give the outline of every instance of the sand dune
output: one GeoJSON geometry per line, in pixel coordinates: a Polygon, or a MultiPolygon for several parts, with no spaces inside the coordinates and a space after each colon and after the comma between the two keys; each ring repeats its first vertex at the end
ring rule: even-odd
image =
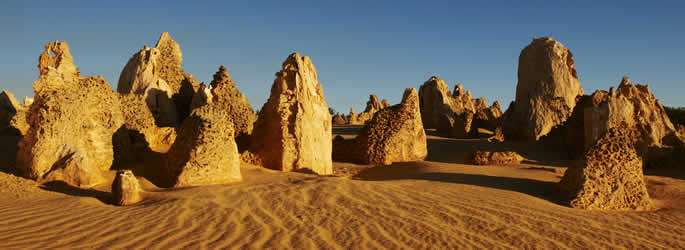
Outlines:
{"type": "Polygon", "coordinates": [[[685,248],[685,179],[647,175],[650,194],[659,206],[659,210],[644,212],[614,212],[573,209],[560,203],[557,184],[565,169],[564,161],[557,161],[539,145],[494,144],[481,140],[456,140],[430,136],[428,161],[413,163],[399,163],[385,167],[373,167],[342,163],[334,163],[337,172],[352,173],[353,177],[318,176],[304,173],[283,173],[245,165],[241,167],[245,181],[233,184],[174,189],[159,189],[140,177],[147,201],[137,205],[121,207],[109,205],[109,186],[99,186],[92,190],[80,190],[57,183],[39,187],[34,182],[0,172],[0,248],[75,248],[98,247],[121,248],[234,248],[239,247],[262,248],[462,248],[525,247],[548,248],[685,248]],[[459,163],[469,150],[481,147],[512,147],[530,160],[525,164],[506,166],[472,166],[459,163]]]}

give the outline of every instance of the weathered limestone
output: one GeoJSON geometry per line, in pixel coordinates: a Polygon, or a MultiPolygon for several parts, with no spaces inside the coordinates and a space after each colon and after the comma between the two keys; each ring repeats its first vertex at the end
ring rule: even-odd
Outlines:
{"type": "Polygon", "coordinates": [[[647,191],[642,170],[642,161],[630,142],[632,135],[628,134],[629,128],[612,128],[587,151],[582,159],[574,163],[565,173],[560,183],[561,189],[568,193],[570,198],[570,205],[575,208],[590,209],[636,210],[648,210],[654,208],[647,191]]]}
{"type": "Polygon", "coordinates": [[[458,138],[465,138],[472,137],[477,135],[478,128],[484,128],[493,131],[496,127],[502,114],[498,102],[495,102],[492,107],[487,107],[485,98],[473,99],[469,90],[464,93],[464,87],[460,84],[455,85],[454,90],[451,94],[447,86],[443,80],[437,77],[433,76],[421,86],[419,93],[421,103],[422,119],[426,128],[437,128],[439,132],[447,136],[458,138]]]}
{"type": "Polygon", "coordinates": [[[120,94],[120,98],[122,111],[126,128],[132,138],[139,134],[144,137],[137,139],[131,143],[135,143],[145,142],[150,150],[160,152],[164,151],[173,144],[176,138],[176,130],[172,127],[159,127],[155,124],[155,120],[152,114],[148,108],[142,96],[133,94],[120,94]]]}
{"type": "Polygon", "coordinates": [[[143,95],[159,126],[176,126],[188,115],[193,95],[200,86],[192,76],[184,73],[181,67],[182,61],[182,54],[179,46],[165,31],[161,36],[155,48],[145,47],[132,57],[122,71],[117,89],[118,93],[131,93],[143,95]]]}
{"type": "Polygon", "coordinates": [[[219,70],[214,75],[214,80],[210,83],[211,89],[211,105],[223,110],[227,113],[229,121],[233,123],[234,133],[238,146],[241,151],[249,146],[250,141],[249,137],[252,132],[256,116],[246,96],[239,92],[238,88],[231,78],[227,71],[226,67],[220,66],[219,70]]]}
{"type": "Polygon", "coordinates": [[[419,90],[421,113],[424,128],[438,128],[440,121],[439,121],[444,114],[451,115],[456,112],[452,98],[449,95],[449,88],[442,79],[433,76],[420,87],[419,90]]]}
{"type": "Polygon", "coordinates": [[[227,112],[211,105],[204,105],[191,113],[178,130],[178,135],[163,161],[163,172],[168,186],[177,187],[220,184],[230,183],[242,180],[240,172],[240,157],[238,153],[238,149],[233,136],[235,132],[227,112]]]}
{"type": "Polygon", "coordinates": [[[17,167],[27,178],[38,179],[46,176],[51,171],[62,171],[64,181],[79,179],[78,183],[69,183],[76,186],[92,186],[100,183],[101,179],[73,177],[72,173],[85,173],[97,175],[98,172],[107,170],[111,167],[113,159],[113,149],[112,138],[115,132],[125,124],[118,96],[101,77],[81,77],[73,63],[67,44],[62,41],[46,44],[46,49],[39,58],[40,78],[33,84],[35,99],[27,115],[26,120],[30,127],[19,145],[17,156],[17,167]],[[55,53],[54,57],[50,56],[50,52],[55,53]]]}
{"type": "Polygon", "coordinates": [[[347,122],[343,116],[341,115],[334,115],[333,118],[333,124],[336,125],[345,125],[347,122]]]}
{"type": "Polygon", "coordinates": [[[511,151],[498,152],[482,151],[474,152],[470,159],[469,163],[476,165],[497,165],[516,164],[520,164],[525,158],[515,152],[511,151]]]}
{"type": "Polygon", "coordinates": [[[115,205],[124,206],[135,204],[142,201],[142,189],[140,186],[138,181],[134,175],[130,170],[119,170],[116,174],[115,178],[112,184],[111,189],[113,197],[113,202],[115,205]]]}
{"type": "Polygon", "coordinates": [[[323,89],[317,79],[317,74],[313,64],[308,57],[293,53],[284,61],[282,70],[277,73],[271,91],[271,95],[260,111],[253,133],[250,151],[260,157],[264,167],[285,171],[291,171],[301,169],[308,169],[318,174],[327,175],[332,174],[331,144],[332,136],[332,121],[323,93],[323,89]]]}
{"type": "Polygon", "coordinates": [[[355,113],[353,108],[350,108],[350,111],[348,117],[348,124],[352,125],[356,125],[360,124],[358,120],[358,115],[355,113]]]}
{"type": "Polygon", "coordinates": [[[358,115],[356,121],[358,121],[354,124],[358,124],[361,125],[372,119],[375,113],[382,109],[383,109],[383,105],[378,99],[376,95],[372,94],[370,94],[368,102],[367,100],[365,111],[359,114],[358,115]]]}
{"type": "Polygon", "coordinates": [[[572,53],[560,43],[551,38],[545,37],[543,38],[535,38],[530,45],[523,49],[519,58],[518,81],[515,101],[506,116],[504,124],[504,133],[508,138],[530,140],[537,140],[551,131],[554,127],[563,123],[571,114],[576,103],[576,97],[584,94],[578,79],[572,53]]]}
{"type": "MultiPolygon", "coordinates": [[[[612,86],[609,92],[599,90],[590,95],[581,96],[571,116],[561,129],[571,158],[579,157],[611,128],[624,127],[637,130],[635,137],[631,139],[638,148],[638,154],[644,157],[648,156],[645,148],[661,148],[682,145],[683,139],[669,119],[662,105],[649,90],[648,85],[633,85],[628,78],[624,77],[615,92],[612,86]]],[[[650,160],[645,163],[653,162],[650,160]]]]}
{"type": "Polygon", "coordinates": [[[88,188],[106,182],[105,178],[103,176],[104,170],[90,167],[91,163],[86,153],[70,147],[69,145],[62,147],[58,153],[61,155],[67,155],[63,160],[56,162],[52,169],[45,176],[38,179],[39,182],[45,183],[55,181],[62,181],[76,187],[83,188],[88,188]]]}
{"type": "Polygon", "coordinates": [[[425,159],[427,155],[427,144],[420,111],[418,94],[414,88],[407,88],[404,93],[401,104],[395,105],[381,110],[375,113],[373,119],[366,124],[356,138],[351,140],[344,140],[340,137],[334,141],[334,156],[336,160],[349,161],[365,164],[389,165],[395,162],[417,161],[425,159]]]}

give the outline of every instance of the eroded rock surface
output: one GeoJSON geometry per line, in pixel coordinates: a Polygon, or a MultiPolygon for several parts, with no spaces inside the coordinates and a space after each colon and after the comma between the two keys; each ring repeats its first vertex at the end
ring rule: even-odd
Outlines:
{"type": "Polygon", "coordinates": [[[345,140],[340,137],[334,141],[335,152],[333,157],[341,161],[350,161],[365,164],[389,165],[395,162],[417,161],[425,159],[427,151],[426,137],[421,119],[418,94],[414,88],[407,88],[403,94],[402,103],[381,110],[375,113],[373,118],[363,127],[360,133],[355,139],[345,140]]]}
{"type": "Polygon", "coordinates": [[[654,208],[646,188],[642,168],[642,161],[630,141],[631,136],[628,128],[612,128],[587,151],[581,160],[575,162],[565,173],[560,183],[561,189],[568,193],[571,207],[586,209],[637,210],[648,210],[654,208]]]}
{"type": "Polygon", "coordinates": [[[308,57],[293,53],[285,61],[282,65],[282,70],[276,74],[276,78],[272,86],[270,97],[261,110],[253,132],[250,151],[260,157],[263,165],[268,168],[286,171],[291,171],[301,169],[308,169],[318,174],[325,175],[332,174],[332,144],[332,120],[326,103],[321,85],[318,81],[316,71],[311,61],[308,57]]]}
{"type": "Polygon", "coordinates": [[[529,140],[537,140],[548,133],[555,127],[565,122],[571,114],[576,104],[576,97],[584,94],[578,79],[572,53],[560,43],[549,37],[543,38],[535,38],[530,45],[523,49],[519,57],[518,78],[515,101],[506,116],[504,123],[504,133],[507,138],[529,140]]]}
{"type": "Polygon", "coordinates": [[[476,165],[497,165],[516,164],[520,164],[525,158],[515,152],[510,151],[498,152],[482,151],[478,151],[472,154],[470,159],[470,163],[476,165]]]}
{"type": "Polygon", "coordinates": [[[240,169],[240,158],[234,136],[233,124],[225,111],[210,105],[206,105],[194,110],[179,128],[176,140],[169,150],[164,159],[163,168],[167,186],[177,187],[220,184],[230,183],[242,180],[240,169]]]}
{"type": "MultiPolygon", "coordinates": [[[[69,173],[96,173],[110,169],[113,159],[113,147],[112,140],[114,133],[124,125],[124,119],[118,97],[102,77],[81,77],[73,62],[67,44],[62,41],[46,44],[46,49],[39,58],[40,78],[33,84],[35,99],[25,119],[30,127],[19,145],[17,156],[17,167],[27,178],[38,179],[43,178],[51,171],[60,171],[67,176],[62,177],[66,181],[77,179],[69,173]],[[49,52],[55,53],[53,58],[49,52]]],[[[90,186],[99,184],[101,178],[79,178],[78,183],[69,183],[76,186],[90,186]],[[82,182],[79,180],[91,180],[82,182]]]]}
{"type": "Polygon", "coordinates": [[[252,132],[254,124],[256,120],[256,116],[247,98],[240,92],[228,73],[226,67],[220,66],[219,70],[214,75],[214,80],[210,83],[211,89],[211,105],[226,112],[228,117],[229,121],[233,123],[234,135],[240,149],[246,149],[249,145],[249,137],[252,132]]]}
{"type": "Polygon", "coordinates": [[[130,93],[143,95],[159,126],[176,126],[189,114],[192,99],[200,84],[191,75],[185,73],[181,67],[182,61],[182,54],[179,45],[165,31],[161,36],[155,48],[144,47],[132,57],[122,71],[119,80],[117,91],[121,93],[130,93]]]}
{"type": "Polygon", "coordinates": [[[369,99],[366,104],[365,110],[357,115],[356,123],[353,123],[357,125],[362,125],[368,121],[373,117],[375,113],[382,109],[383,109],[383,105],[379,100],[376,95],[372,94],[369,97],[369,99]]]}

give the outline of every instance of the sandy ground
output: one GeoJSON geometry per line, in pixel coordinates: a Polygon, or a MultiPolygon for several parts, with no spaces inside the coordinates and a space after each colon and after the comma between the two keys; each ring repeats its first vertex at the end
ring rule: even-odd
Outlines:
{"type": "MultiPolygon", "coordinates": [[[[489,143],[483,139],[458,140],[429,136],[429,156],[425,162],[395,164],[391,166],[375,167],[335,162],[336,176],[319,176],[302,173],[282,173],[246,165],[242,167],[244,181],[240,183],[179,189],[160,189],[141,177],[147,201],[134,206],[120,207],[109,205],[109,186],[104,185],[91,190],[80,190],[57,183],[39,186],[35,182],[10,175],[13,164],[13,137],[2,137],[0,176],[0,249],[15,248],[77,248],[96,247],[119,248],[237,248],[462,248],[525,247],[548,248],[685,248],[685,179],[680,171],[650,171],[647,177],[650,194],[660,209],[646,212],[585,211],[564,206],[556,185],[569,163],[554,146],[526,143],[489,143]],[[462,164],[468,154],[478,149],[513,150],[530,159],[522,164],[503,166],[475,166],[462,164]]],[[[350,137],[355,133],[355,128],[336,128],[335,133],[350,137]]]]}

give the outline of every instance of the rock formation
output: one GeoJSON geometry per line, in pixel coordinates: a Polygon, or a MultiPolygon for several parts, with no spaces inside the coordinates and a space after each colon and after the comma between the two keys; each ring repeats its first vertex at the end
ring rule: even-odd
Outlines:
{"type": "Polygon", "coordinates": [[[344,161],[350,161],[365,164],[389,165],[395,162],[402,162],[423,160],[427,155],[426,137],[421,119],[418,94],[414,88],[407,88],[403,94],[402,103],[381,110],[375,113],[373,118],[363,127],[360,133],[355,139],[344,140],[339,136],[334,142],[334,159],[344,161]]]}
{"type": "Polygon", "coordinates": [[[471,164],[478,165],[497,165],[516,164],[520,164],[524,159],[522,156],[515,152],[509,151],[500,152],[480,151],[476,151],[471,157],[469,161],[471,164]]]}
{"type": "Polygon", "coordinates": [[[61,41],[47,44],[39,59],[40,77],[34,84],[35,100],[27,114],[26,120],[30,127],[19,145],[17,156],[17,167],[26,177],[34,179],[49,177],[56,181],[59,175],[64,181],[79,180],[78,183],[69,183],[76,186],[90,186],[99,184],[102,179],[95,177],[102,171],[109,170],[113,160],[113,149],[112,138],[115,132],[125,124],[117,94],[113,92],[106,81],[100,77],[81,77],[73,62],[67,44],[61,41]],[[83,174],[89,176],[77,177],[72,174],[83,174]],[[51,171],[63,173],[50,175],[51,171]],[[55,56],[49,54],[54,52],[55,56]]]}
{"type": "Polygon", "coordinates": [[[308,169],[318,174],[325,175],[332,174],[332,144],[332,130],[331,119],[321,85],[318,81],[316,70],[308,57],[293,53],[282,64],[282,70],[277,73],[271,91],[271,95],[260,111],[253,133],[250,151],[260,157],[263,165],[268,168],[286,171],[302,169],[308,169]]]}
{"type": "Polygon", "coordinates": [[[129,133],[129,137],[134,139],[133,143],[144,143],[146,148],[148,148],[153,151],[164,152],[173,144],[176,138],[176,130],[172,127],[159,127],[155,124],[155,120],[152,114],[148,108],[142,96],[133,94],[120,94],[120,98],[122,110],[124,117],[125,126],[129,133]],[[135,137],[142,134],[142,138],[137,138],[135,137]]]}
{"type": "Polygon", "coordinates": [[[421,113],[424,128],[438,128],[442,114],[452,114],[456,112],[455,106],[453,101],[449,95],[449,88],[442,79],[433,76],[420,87],[419,90],[421,113]]]}
{"type": "Polygon", "coordinates": [[[561,189],[568,193],[571,207],[586,209],[640,210],[648,210],[654,208],[648,194],[644,179],[641,160],[630,141],[631,136],[628,128],[612,128],[587,151],[581,160],[577,161],[566,171],[560,183],[561,189]]]}
{"type": "Polygon", "coordinates": [[[439,133],[456,138],[465,138],[472,137],[477,135],[477,128],[484,128],[493,131],[496,127],[502,114],[498,102],[495,102],[491,107],[487,107],[485,98],[473,99],[469,90],[464,93],[464,87],[460,84],[455,85],[454,90],[451,94],[448,87],[443,80],[437,77],[433,76],[421,86],[419,93],[421,103],[422,119],[426,128],[437,128],[439,133]]]}
{"type": "Polygon", "coordinates": [[[249,137],[252,132],[256,116],[247,98],[240,92],[228,73],[224,66],[220,66],[218,72],[214,74],[214,80],[210,83],[211,89],[211,105],[226,112],[228,117],[229,121],[233,123],[234,133],[235,138],[241,151],[249,146],[250,141],[249,137]]]}
{"type": "Polygon", "coordinates": [[[159,126],[176,126],[188,115],[193,95],[200,86],[191,74],[185,74],[181,67],[182,61],[182,54],[179,46],[165,31],[161,36],[155,48],[144,47],[132,57],[122,71],[119,80],[117,91],[121,93],[131,93],[143,95],[159,126]]]}
{"type": "Polygon", "coordinates": [[[226,111],[212,105],[204,105],[191,113],[178,130],[178,135],[163,161],[164,178],[167,186],[178,187],[204,185],[223,184],[242,180],[240,172],[240,157],[238,153],[238,149],[233,136],[235,134],[232,123],[226,111]]]}
{"type": "Polygon", "coordinates": [[[390,105],[386,99],[383,99],[381,102],[381,107],[384,108],[390,107],[390,105]]]}
{"type": "Polygon", "coordinates": [[[515,101],[506,116],[504,123],[504,133],[507,138],[530,140],[537,140],[551,131],[554,127],[563,123],[571,114],[576,104],[576,97],[584,94],[578,79],[572,53],[560,43],[551,38],[545,37],[533,39],[532,43],[522,50],[519,58],[518,79],[515,101]]]}
{"type": "Polygon", "coordinates": [[[0,93],[0,134],[15,135],[23,135],[28,129],[28,125],[25,120],[25,114],[28,108],[26,105],[20,103],[14,98],[13,94],[5,90],[0,93]]]}
{"type": "Polygon", "coordinates": [[[676,157],[667,152],[673,152],[673,147],[679,147],[685,141],[682,135],[671,122],[661,104],[649,90],[647,85],[633,85],[628,78],[624,77],[616,90],[612,87],[608,92],[599,90],[592,94],[578,97],[578,102],[571,116],[564,125],[555,130],[555,133],[563,138],[571,158],[578,158],[611,128],[623,127],[637,131],[631,141],[635,146],[639,155],[645,159],[645,166],[664,166],[664,158],[676,157]]]}
{"type": "Polygon", "coordinates": [[[344,117],[345,116],[339,115],[334,115],[333,118],[333,124],[336,125],[343,125],[347,124],[347,122],[344,117]]]}
{"type": "Polygon", "coordinates": [[[348,124],[352,125],[356,125],[360,124],[358,120],[358,115],[355,113],[353,108],[350,108],[350,111],[348,117],[348,124]]]}
{"type": "Polygon", "coordinates": [[[142,199],[142,190],[140,186],[138,181],[134,175],[130,170],[119,170],[116,174],[115,178],[112,184],[111,189],[113,197],[113,202],[115,205],[124,206],[131,205],[140,202],[142,199]]]}
{"type": "Polygon", "coordinates": [[[376,95],[372,94],[371,94],[368,101],[367,101],[365,110],[362,113],[358,114],[356,121],[358,121],[354,124],[356,124],[362,125],[372,118],[375,113],[382,109],[383,109],[383,105],[378,99],[376,95]]]}

